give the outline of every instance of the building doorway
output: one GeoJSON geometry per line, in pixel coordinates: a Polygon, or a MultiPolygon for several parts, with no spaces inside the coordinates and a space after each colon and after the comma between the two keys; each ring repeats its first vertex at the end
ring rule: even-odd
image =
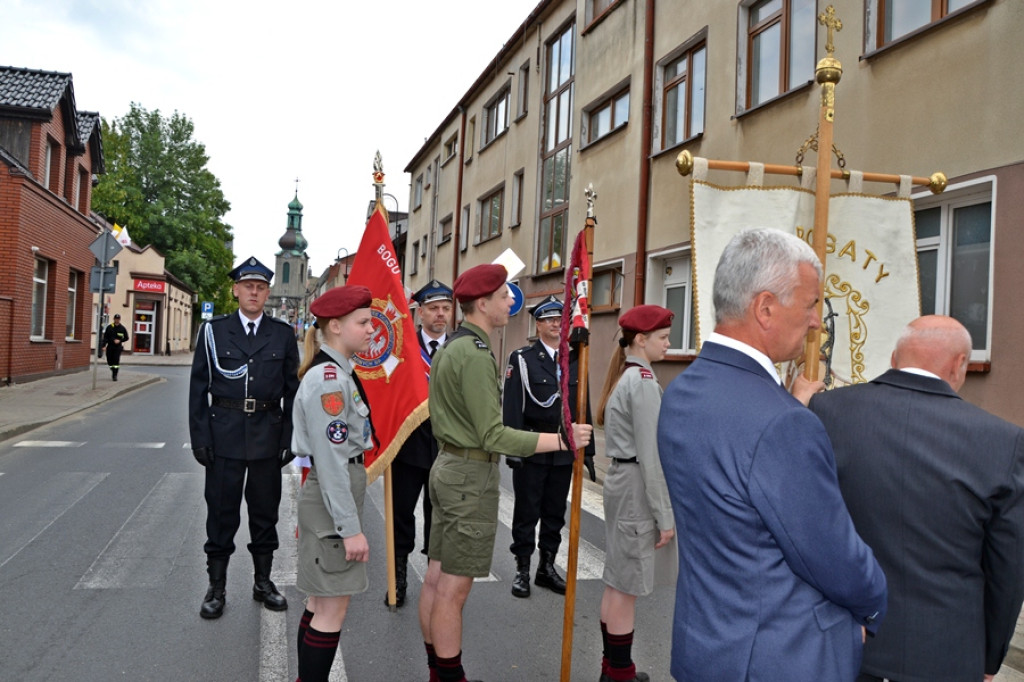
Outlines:
{"type": "Polygon", "coordinates": [[[155,343],[155,324],[157,316],[157,309],[158,303],[154,301],[136,301],[134,309],[132,339],[132,347],[133,353],[143,355],[154,355],[155,343]]]}

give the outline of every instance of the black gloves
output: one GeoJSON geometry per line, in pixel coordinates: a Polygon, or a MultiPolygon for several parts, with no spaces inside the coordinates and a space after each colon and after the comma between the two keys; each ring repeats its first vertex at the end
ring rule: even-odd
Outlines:
{"type": "Polygon", "coordinates": [[[596,473],[593,455],[584,455],[584,466],[586,467],[589,477],[592,482],[596,482],[596,473]]]}
{"type": "Polygon", "coordinates": [[[193,448],[192,451],[194,457],[197,462],[204,467],[208,467],[213,463],[214,457],[211,447],[202,447],[200,448],[193,448]]]}
{"type": "Polygon", "coordinates": [[[279,460],[280,458],[280,465],[282,468],[292,461],[295,457],[295,455],[289,448],[285,448],[281,450],[279,460]]]}
{"type": "Polygon", "coordinates": [[[508,467],[514,470],[522,468],[524,465],[524,458],[520,457],[510,456],[506,456],[505,461],[508,467]]]}

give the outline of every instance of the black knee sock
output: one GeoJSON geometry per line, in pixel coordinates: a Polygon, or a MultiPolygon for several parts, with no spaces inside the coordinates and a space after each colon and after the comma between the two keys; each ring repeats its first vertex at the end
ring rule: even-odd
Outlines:
{"type": "Polygon", "coordinates": [[[340,639],[340,631],[327,633],[321,632],[310,626],[306,632],[299,661],[299,678],[304,682],[327,682],[340,639]]]}
{"type": "Polygon", "coordinates": [[[299,657],[301,658],[305,635],[314,614],[306,608],[301,616],[298,629],[297,644],[297,652],[299,657]]]}
{"type": "Polygon", "coordinates": [[[430,682],[436,682],[437,678],[437,658],[435,650],[431,643],[424,642],[428,660],[428,668],[430,672],[430,682]]]}
{"type": "Polygon", "coordinates": [[[631,649],[633,641],[633,632],[620,635],[608,633],[608,649],[609,669],[608,673],[612,680],[630,680],[635,678],[635,667],[631,658],[631,649]]]}
{"type": "Polygon", "coordinates": [[[465,682],[466,679],[464,670],[461,663],[461,652],[454,657],[448,658],[437,657],[436,662],[438,675],[440,682],[465,682]]]}
{"type": "Polygon", "coordinates": [[[602,637],[602,663],[601,670],[602,674],[607,674],[609,666],[608,649],[608,637],[607,624],[602,620],[600,624],[602,637]]]}

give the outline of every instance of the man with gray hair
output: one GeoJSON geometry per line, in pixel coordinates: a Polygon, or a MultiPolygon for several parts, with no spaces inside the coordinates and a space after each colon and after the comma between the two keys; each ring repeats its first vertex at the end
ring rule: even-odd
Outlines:
{"type": "Polygon", "coordinates": [[[817,306],[823,269],[811,247],[796,237],[771,228],[738,233],[725,248],[716,270],[713,291],[716,325],[693,364],[670,384],[664,395],[658,426],[659,451],[678,530],[680,560],[676,594],[671,671],[676,680],[722,681],[773,680],[852,682],[858,672],[865,629],[874,631],[886,611],[886,580],[869,547],[858,537],[839,492],[831,446],[821,422],[783,387],[774,364],[800,357],[807,334],[821,326],[817,306]]]}
{"type": "Polygon", "coordinates": [[[873,549],[891,584],[888,619],[865,648],[859,682],[879,682],[884,678],[897,682],[994,679],[1008,650],[1024,594],[1024,430],[961,399],[957,393],[964,383],[972,346],[969,332],[954,318],[932,314],[911,321],[898,340],[889,371],[871,381],[815,396],[809,405],[823,422],[834,445],[840,488],[858,532],[873,549]]]}

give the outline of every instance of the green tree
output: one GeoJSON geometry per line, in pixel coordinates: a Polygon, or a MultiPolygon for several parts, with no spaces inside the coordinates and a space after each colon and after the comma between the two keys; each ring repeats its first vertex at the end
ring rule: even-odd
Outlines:
{"type": "Polygon", "coordinates": [[[101,176],[92,196],[92,208],[108,220],[128,227],[133,242],[154,247],[164,255],[166,269],[198,293],[200,300],[213,301],[217,311],[226,312],[234,307],[227,273],[232,267],[233,255],[228,246],[232,238],[232,228],[222,221],[230,206],[220,187],[220,182],[207,167],[209,159],[204,145],[193,139],[194,125],[188,117],[176,111],[169,118],[132,103],[128,114],[111,122],[102,119],[102,134],[107,173],[101,176]]]}

